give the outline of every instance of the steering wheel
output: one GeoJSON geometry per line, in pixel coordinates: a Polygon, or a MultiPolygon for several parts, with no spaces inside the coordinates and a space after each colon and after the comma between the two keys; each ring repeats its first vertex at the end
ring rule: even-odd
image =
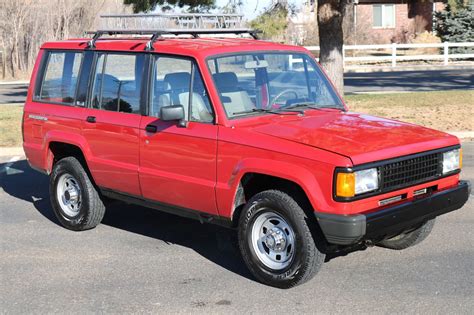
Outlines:
{"type": "Polygon", "coordinates": [[[273,98],[269,104],[269,106],[271,106],[280,98],[284,95],[287,94],[291,93],[294,94],[296,99],[298,98],[298,94],[294,90],[286,89],[279,93],[273,98]]]}

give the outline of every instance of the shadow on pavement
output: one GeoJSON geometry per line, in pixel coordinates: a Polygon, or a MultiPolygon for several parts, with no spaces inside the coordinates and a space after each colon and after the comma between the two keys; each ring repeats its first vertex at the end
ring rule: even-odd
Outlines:
{"type": "Polygon", "coordinates": [[[386,89],[391,90],[423,91],[444,90],[461,90],[474,88],[474,75],[460,71],[456,72],[450,71],[406,71],[402,72],[368,73],[346,73],[344,76],[344,83],[349,90],[359,91],[378,90],[382,91],[386,89]]]}
{"type": "MultiPolygon", "coordinates": [[[[109,226],[164,241],[169,244],[176,244],[190,248],[204,257],[230,271],[252,280],[253,278],[245,266],[236,245],[236,233],[232,230],[209,224],[202,224],[197,221],[179,217],[142,207],[114,201],[109,205],[102,223],[109,226]]],[[[31,169],[25,159],[14,163],[5,171],[0,172],[0,185],[6,193],[12,196],[32,203],[39,213],[55,224],[60,225],[54,214],[49,202],[49,177],[31,169]]],[[[4,170],[5,164],[0,164],[0,170],[4,170]]]]}

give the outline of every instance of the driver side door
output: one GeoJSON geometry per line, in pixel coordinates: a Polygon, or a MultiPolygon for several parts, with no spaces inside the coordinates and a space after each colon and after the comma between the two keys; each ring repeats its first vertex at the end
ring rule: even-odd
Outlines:
{"type": "Polygon", "coordinates": [[[149,107],[149,115],[143,117],[140,128],[140,167],[139,172],[141,189],[144,198],[165,205],[169,205],[183,209],[189,209],[216,215],[217,211],[215,192],[216,179],[217,137],[218,128],[214,121],[214,115],[203,80],[198,67],[194,60],[184,57],[155,54],[152,59],[152,77],[149,107]],[[164,121],[160,119],[160,108],[171,105],[183,105],[185,109],[186,126],[181,126],[175,121],[164,121]]]}

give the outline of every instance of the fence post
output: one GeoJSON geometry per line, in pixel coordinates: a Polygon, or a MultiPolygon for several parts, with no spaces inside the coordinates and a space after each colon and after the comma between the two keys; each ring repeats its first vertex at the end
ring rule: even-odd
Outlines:
{"type": "Polygon", "coordinates": [[[392,67],[396,67],[397,61],[396,59],[397,55],[397,45],[396,43],[392,43],[392,67]]]}
{"type": "Polygon", "coordinates": [[[449,59],[449,47],[448,42],[443,42],[444,50],[444,65],[448,65],[449,59]]]}

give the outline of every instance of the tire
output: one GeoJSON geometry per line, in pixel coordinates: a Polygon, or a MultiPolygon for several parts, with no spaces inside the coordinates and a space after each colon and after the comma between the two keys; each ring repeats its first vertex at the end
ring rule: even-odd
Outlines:
{"type": "Polygon", "coordinates": [[[428,237],[432,230],[435,223],[435,219],[425,222],[422,226],[412,231],[407,233],[403,233],[392,238],[382,241],[377,244],[378,246],[390,249],[397,250],[402,250],[414,246],[418,244],[428,237]]]}
{"type": "Polygon", "coordinates": [[[66,157],[57,162],[54,166],[50,178],[50,198],[53,210],[57,218],[62,225],[70,230],[79,231],[91,229],[97,226],[101,221],[105,212],[105,206],[101,200],[98,192],[81,163],[74,157],[66,157]]]}
{"type": "Polygon", "coordinates": [[[270,286],[287,289],[302,284],[310,280],[320,270],[326,256],[318,248],[316,242],[320,240],[315,236],[316,223],[313,218],[309,218],[297,202],[286,193],[276,190],[268,190],[259,193],[252,197],[243,209],[239,221],[238,233],[240,250],[247,267],[257,280],[270,286]]]}

